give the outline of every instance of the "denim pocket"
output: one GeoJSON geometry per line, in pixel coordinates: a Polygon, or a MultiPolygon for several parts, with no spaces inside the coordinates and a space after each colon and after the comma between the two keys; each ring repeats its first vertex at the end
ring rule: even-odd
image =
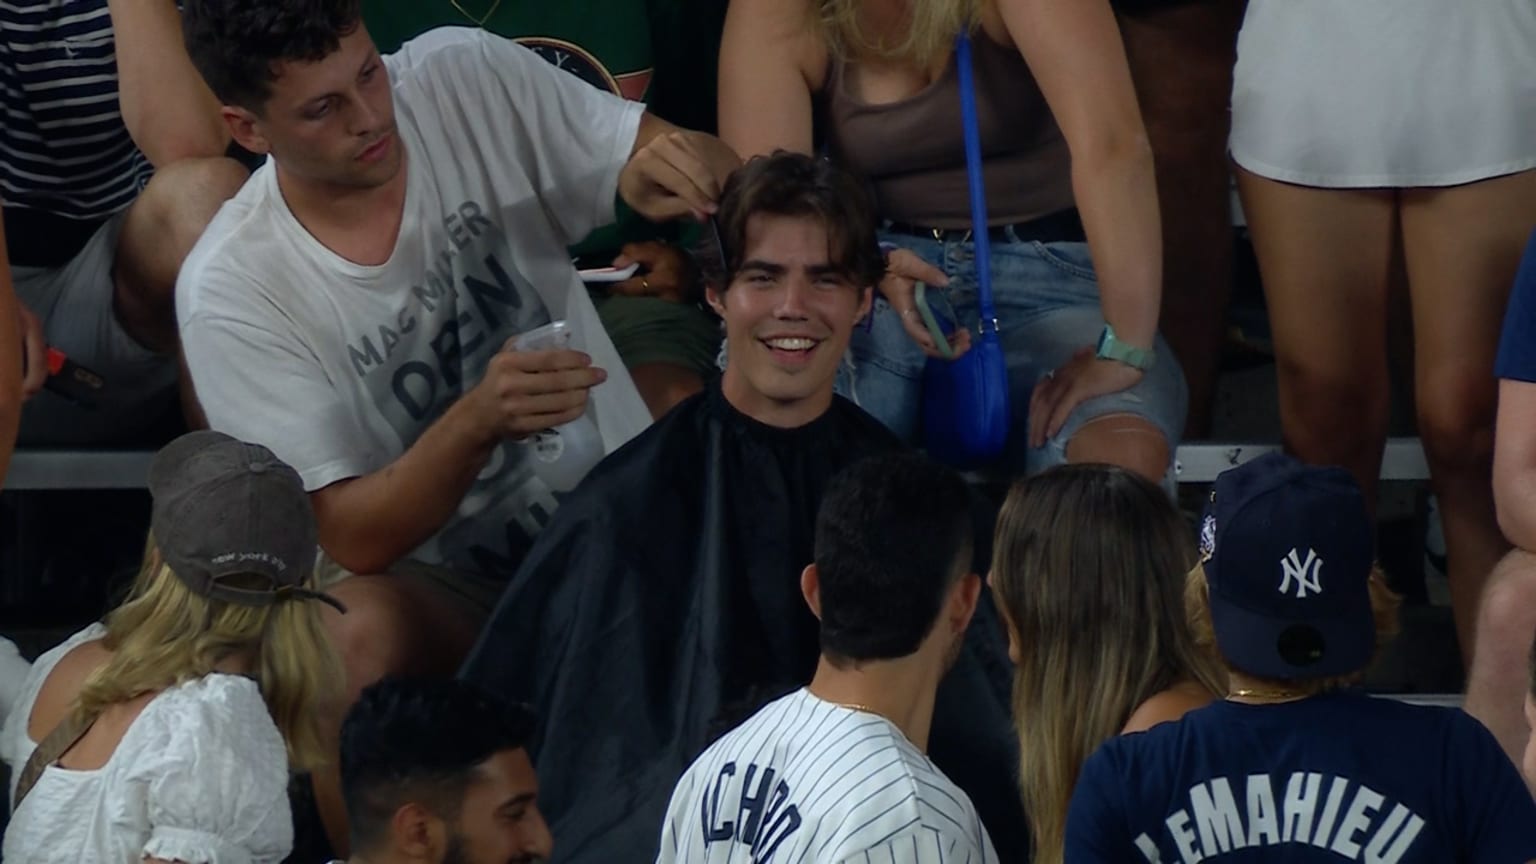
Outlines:
{"type": "Polygon", "coordinates": [[[1066,274],[1097,284],[1097,278],[1087,243],[1067,242],[1048,244],[1038,241],[1032,241],[1031,246],[1042,260],[1066,274]]]}

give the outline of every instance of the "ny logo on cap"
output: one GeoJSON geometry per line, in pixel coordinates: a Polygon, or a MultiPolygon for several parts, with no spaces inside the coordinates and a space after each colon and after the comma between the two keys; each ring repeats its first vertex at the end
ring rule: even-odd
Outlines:
{"type": "Polygon", "coordinates": [[[1203,520],[1199,536],[1199,558],[1202,563],[1210,560],[1214,553],[1216,526],[1214,516],[1207,514],[1203,520]]]}
{"type": "Polygon", "coordinates": [[[1283,595],[1289,591],[1292,581],[1296,582],[1295,593],[1297,599],[1304,599],[1309,591],[1315,594],[1321,594],[1320,571],[1323,561],[1310,547],[1304,561],[1299,558],[1297,550],[1293,548],[1281,562],[1283,570],[1283,580],[1278,589],[1283,595]]]}

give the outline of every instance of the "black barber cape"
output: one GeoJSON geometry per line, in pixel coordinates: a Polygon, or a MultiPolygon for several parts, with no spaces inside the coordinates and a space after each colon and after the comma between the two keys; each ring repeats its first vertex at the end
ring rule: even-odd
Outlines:
{"type": "MultiPolygon", "coordinates": [[[[716,384],[681,405],[594,468],[541,533],[488,623],[462,674],[506,698],[530,703],[540,716],[540,730],[531,745],[540,781],[539,807],[552,825],[556,862],[653,862],[667,805],[677,779],[709,742],[772,697],[810,682],[819,656],[817,623],[800,594],[800,573],[813,558],[813,525],[823,491],[832,474],[861,457],[901,446],[879,422],[839,396],[825,416],[790,431],[763,425],[732,409],[716,384]]],[[[1028,848],[1014,775],[1017,760],[1007,698],[1009,669],[995,611],[985,593],[961,658],[939,692],[930,750],[936,764],[972,797],[1004,861],[1024,861],[1028,848]]]]}

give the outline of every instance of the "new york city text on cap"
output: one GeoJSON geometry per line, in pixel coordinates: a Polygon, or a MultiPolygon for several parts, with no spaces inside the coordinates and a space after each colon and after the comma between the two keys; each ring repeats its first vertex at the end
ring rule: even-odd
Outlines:
{"type": "Polygon", "coordinates": [[[317,599],[345,611],[336,599],[303,587],[313,572],[317,553],[317,530],[309,498],[297,473],[265,447],[212,431],[198,431],[177,438],[157,454],[150,468],[149,487],[153,497],[152,534],[163,559],[184,583],[198,595],[242,605],[265,606],[289,598],[317,599]]]}

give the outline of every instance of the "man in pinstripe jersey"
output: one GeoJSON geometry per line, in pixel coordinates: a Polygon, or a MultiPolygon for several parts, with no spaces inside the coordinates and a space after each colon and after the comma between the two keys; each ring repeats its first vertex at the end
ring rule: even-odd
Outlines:
{"type": "Polygon", "coordinates": [[[970,799],[925,756],[938,686],[958,655],[981,591],[980,578],[971,572],[972,532],[964,483],[955,473],[913,454],[891,454],[860,461],[830,482],[817,517],[814,562],[803,571],[800,584],[806,601],[819,620],[822,655],[811,684],[773,702],[710,746],[691,766],[676,786],[661,834],[658,864],[989,864],[999,859],[970,799]]]}

